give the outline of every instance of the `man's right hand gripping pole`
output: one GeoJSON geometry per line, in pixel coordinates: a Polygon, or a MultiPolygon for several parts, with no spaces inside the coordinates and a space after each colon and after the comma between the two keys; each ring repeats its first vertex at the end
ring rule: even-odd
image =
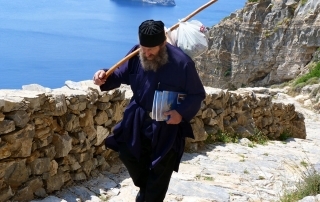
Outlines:
{"type": "Polygon", "coordinates": [[[106,76],[106,72],[104,70],[100,70],[98,71],[94,74],[93,79],[94,84],[100,86],[104,84],[107,78],[106,76]]]}

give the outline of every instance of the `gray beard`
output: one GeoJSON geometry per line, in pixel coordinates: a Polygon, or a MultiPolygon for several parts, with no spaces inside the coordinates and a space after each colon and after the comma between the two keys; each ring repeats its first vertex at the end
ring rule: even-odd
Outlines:
{"type": "Polygon", "coordinates": [[[147,58],[146,58],[141,50],[139,51],[139,55],[142,67],[145,71],[149,71],[151,70],[155,72],[163,65],[167,63],[168,61],[168,55],[167,51],[166,46],[163,46],[159,51],[159,53],[155,56],[153,60],[147,60],[147,58]]]}

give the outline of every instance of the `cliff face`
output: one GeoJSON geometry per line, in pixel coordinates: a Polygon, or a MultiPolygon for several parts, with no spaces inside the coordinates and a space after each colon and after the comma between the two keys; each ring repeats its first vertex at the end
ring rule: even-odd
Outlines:
{"type": "Polygon", "coordinates": [[[210,29],[209,34],[209,52],[196,59],[197,66],[204,85],[209,86],[223,88],[237,88],[247,86],[265,86],[284,82],[292,79],[306,71],[306,66],[312,59],[314,54],[319,52],[320,42],[320,0],[309,0],[305,3],[297,0],[261,0],[256,3],[247,3],[244,8],[233,13],[218,24],[210,29]]]}

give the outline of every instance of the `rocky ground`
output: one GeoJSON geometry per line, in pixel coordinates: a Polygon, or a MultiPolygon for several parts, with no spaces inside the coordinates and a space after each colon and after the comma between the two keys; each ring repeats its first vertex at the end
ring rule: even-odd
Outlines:
{"type": "MultiPolygon", "coordinates": [[[[173,174],[167,194],[164,202],[222,202],[233,201],[242,202],[255,201],[259,202],[272,201],[277,201],[284,190],[291,190],[299,179],[310,171],[306,171],[306,167],[314,169],[320,173],[320,115],[315,113],[304,107],[294,99],[283,93],[278,93],[275,97],[276,102],[294,103],[297,110],[304,114],[307,133],[307,139],[289,139],[285,141],[271,141],[264,145],[253,145],[248,139],[242,139],[239,143],[219,144],[214,144],[206,145],[195,153],[185,153],[181,163],[179,172],[173,174]]],[[[133,184],[126,170],[116,157],[110,169],[102,173],[97,173],[97,177],[89,181],[65,189],[53,195],[41,200],[33,200],[33,202],[84,201],[96,202],[100,201],[121,202],[133,202],[138,190],[133,184]]],[[[307,197],[302,200],[304,202],[320,201],[320,195],[307,197]]]]}

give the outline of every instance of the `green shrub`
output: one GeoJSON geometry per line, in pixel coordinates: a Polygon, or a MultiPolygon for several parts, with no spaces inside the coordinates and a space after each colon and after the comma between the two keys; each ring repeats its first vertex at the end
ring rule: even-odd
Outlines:
{"type": "Polygon", "coordinates": [[[297,85],[301,83],[305,83],[309,80],[313,78],[315,78],[316,81],[319,77],[320,79],[320,63],[318,63],[315,67],[310,70],[310,72],[300,77],[295,81],[295,85],[297,85]]]}
{"type": "Polygon", "coordinates": [[[214,134],[208,133],[208,137],[207,138],[204,142],[206,144],[212,144],[216,142],[215,135],[214,134]]]}
{"type": "Polygon", "coordinates": [[[279,140],[284,141],[293,136],[289,133],[291,132],[285,131],[284,132],[280,134],[279,140]]]}
{"type": "Polygon", "coordinates": [[[216,137],[216,141],[226,143],[234,143],[238,142],[238,138],[236,134],[232,134],[227,132],[223,132],[219,131],[216,137]]]}
{"type": "Polygon", "coordinates": [[[248,2],[258,2],[260,0],[248,0],[248,2]]]}
{"type": "Polygon", "coordinates": [[[257,129],[254,130],[254,135],[247,138],[251,141],[257,144],[263,145],[268,144],[266,143],[270,140],[269,139],[264,133],[263,135],[263,132],[257,129]]]}
{"type": "MultiPolygon", "coordinates": [[[[238,142],[241,137],[241,135],[235,133],[235,134],[227,132],[218,131],[218,133],[214,135],[210,134],[209,134],[207,139],[205,141],[206,144],[210,144],[215,142],[230,143],[238,143],[238,142]]],[[[253,143],[248,145],[250,147],[254,147],[256,143],[257,144],[266,145],[269,140],[267,136],[257,129],[255,129],[254,133],[255,134],[247,138],[253,143]]]]}

